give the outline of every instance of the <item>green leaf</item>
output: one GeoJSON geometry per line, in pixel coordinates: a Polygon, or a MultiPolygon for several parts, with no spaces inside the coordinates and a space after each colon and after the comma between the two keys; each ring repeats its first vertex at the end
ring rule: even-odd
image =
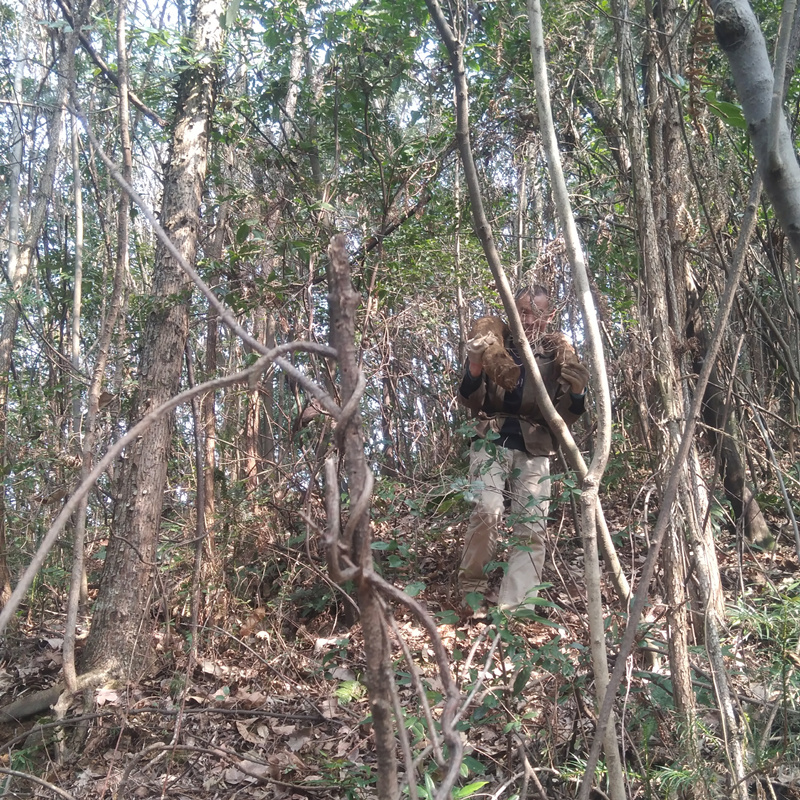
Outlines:
{"type": "Polygon", "coordinates": [[[476,781],[463,787],[454,790],[452,794],[454,800],[461,800],[472,796],[482,788],[488,784],[488,781],[476,781]]]}
{"type": "Polygon", "coordinates": [[[236,242],[239,246],[244,243],[248,237],[252,229],[250,224],[247,222],[242,222],[239,226],[236,232],[236,242]]]}
{"type": "Polygon", "coordinates": [[[481,608],[484,597],[482,593],[476,592],[471,592],[466,595],[464,599],[467,605],[471,608],[473,612],[477,612],[481,608]]]}
{"type": "Polygon", "coordinates": [[[665,74],[663,77],[665,80],[676,88],[681,91],[685,91],[689,89],[689,84],[687,80],[681,75],[670,76],[665,74]]]}
{"type": "Polygon", "coordinates": [[[343,703],[348,703],[354,700],[358,700],[365,696],[366,692],[366,688],[363,684],[356,680],[349,680],[347,681],[342,681],[334,691],[335,696],[343,703]]]}
{"type": "Polygon", "coordinates": [[[405,592],[412,597],[416,596],[427,587],[424,582],[413,582],[408,584],[405,588],[405,592]]]}
{"type": "Polygon", "coordinates": [[[531,666],[526,666],[518,673],[514,681],[512,692],[513,695],[520,695],[527,684],[531,673],[531,666]]]}
{"type": "Polygon", "coordinates": [[[747,130],[747,123],[743,115],[741,107],[739,105],[718,99],[716,91],[711,90],[704,92],[704,97],[712,113],[732,127],[743,130],[747,130]]]}
{"type": "Polygon", "coordinates": [[[512,611],[510,615],[514,618],[519,619],[523,619],[540,623],[549,627],[558,628],[558,623],[549,620],[536,614],[535,610],[528,608],[520,608],[512,611]]]}

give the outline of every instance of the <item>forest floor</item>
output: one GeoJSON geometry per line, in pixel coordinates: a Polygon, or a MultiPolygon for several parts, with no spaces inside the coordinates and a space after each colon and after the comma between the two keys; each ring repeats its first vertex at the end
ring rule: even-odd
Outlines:
{"type": "MultiPolygon", "coordinates": [[[[124,798],[375,798],[375,757],[364,678],[365,666],[361,628],[341,624],[343,605],[324,580],[321,560],[310,570],[304,544],[266,548],[279,568],[254,589],[253,596],[229,603],[229,612],[200,630],[198,658],[189,658],[186,624],[176,617],[157,634],[155,663],[129,685],[106,685],[74,701],[60,723],[49,710],[29,719],[0,722],[0,768],[7,797],[124,798]]],[[[463,698],[459,721],[466,752],[454,798],[573,798],[594,731],[594,692],[583,591],[582,551],[567,504],[552,522],[541,613],[530,620],[511,620],[496,614],[478,620],[459,613],[453,586],[465,519],[464,508],[386,514],[376,523],[376,556],[384,576],[409,590],[436,620],[463,698]]],[[[770,552],[738,551],[734,543],[719,545],[718,556],[729,609],[728,664],[747,743],[754,796],[800,798],[798,686],[798,578],[794,543],[786,539],[770,552]]],[[[692,647],[703,776],[690,770],[675,721],[666,652],[664,608],[658,578],[618,709],[631,797],[675,797],[701,777],[715,796],[731,796],[724,740],[702,643],[692,647]]],[[[446,754],[430,750],[429,721],[439,717],[443,687],[428,634],[406,608],[396,606],[390,611],[398,697],[416,770],[417,797],[431,797],[445,770],[446,754]]],[[[60,677],[63,614],[59,596],[43,597],[7,638],[0,670],[0,706],[54,684],[60,677]]],[[[617,514],[608,506],[609,528],[626,532],[616,540],[627,574],[633,576],[646,555],[646,535],[626,511],[617,514]]],[[[605,586],[611,659],[624,618],[609,586],[605,586]]],[[[399,747],[399,774],[406,773],[399,747]]]]}

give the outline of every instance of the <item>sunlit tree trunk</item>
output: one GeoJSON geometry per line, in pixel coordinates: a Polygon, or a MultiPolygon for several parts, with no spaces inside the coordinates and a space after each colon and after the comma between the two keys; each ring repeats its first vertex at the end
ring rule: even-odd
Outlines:
{"type": "MultiPolygon", "coordinates": [[[[201,583],[206,593],[206,611],[210,610],[210,603],[216,610],[221,611],[218,601],[219,591],[222,581],[222,561],[216,547],[217,522],[216,511],[217,439],[216,393],[212,391],[202,397],[200,413],[203,435],[203,495],[204,539],[202,555],[203,559],[200,571],[201,583]]],[[[219,319],[216,311],[210,304],[207,311],[204,368],[205,381],[217,377],[219,319]]],[[[209,254],[212,259],[221,259],[224,248],[224,239],[230,208],[226,201],[220,208],[209,254]]]]}
{"type": "Polygon", "coordinates": [[[80,338],[82,306],[84,225],[78,127],[77,121],[73,119],[71,127],[72,162],[75,222],[73,301],[71,324],[71,348],[70,357],[73,369],[72,404],[72,436],[75,449],[80,453],[81,423],[81,386],[79,378],[81,366],[81,355],[80,338]]]}
{"type": "MultiPolygon", "coordinates": [[[[94,445],[97,440],[97,420],[112,340],[122,308],[125,281],[129,263],[129,245],[130,199],[125,192],[121,192],[117,209],[116,241],[117,247],[111,295],[107,305],[96,350],[96,358],[89,387],[81,453],[81,482],[87,477],[93,466],[94,445]]],[[[76,629],[81,600],[86,601],[86,573],[84,565],[84,546],[88,504],[88,494],[80,503],[74,517],[73,560],[70,590],[68,600],[63,651],[65,679],[70,690],[75,691],[79,685],[75,660],[76,629]]],[[[129,120],[127,51],[125,21],[126,3],[122,1],[118,7],[117,24],[118,74],[120,137],[122,161],[121,172],[124,179],[130,182],[132,170],[132,156],[129,120]]]]}
{"type": "MultiPolygon", "coordinates": [[[[720,46],[727,56],[738,95],[766,190],[782,228],[790,241],[796,257],[800,254],[800,169],[791,135],[782,106],[783,94],[783,82],[779,81],[776,88],[765,40],[752,8],[748,0],[712,0],[715,32],[720,46]]],[[[792,18],[782,22],[782,27],[792,27],[792,18]]],[[[788,38],[789,33],[786,29],[783,33],[788,38]]]]}
{"type": "MultiPolygon", "coordinates": [[[[554,205],[582,311],[595,395],[597,399],[597,425],[593,456],[581,482],[581,535],[584,551],[584,576],[593,670],[595,674],[598,707],[602,707],[609,683],[609,675],[606,644],[606,628],[603,609],[598,538],[600,512],[599,491],[609,457],[611,437],[611,410],[610,391],[596,310],[591,293],[585,257],[574,218],[559,151],[551,105],[540,0],[527,0],[527,11],[543,150],[546,157],[554,205]]],[[[604,739],[608,778],[608,793],[612,800],[626,799],[625,782],[617,737],[615,714],[611,713],[604,739]]]]}
{"type": "MultiPolygon", "coordinates": [[[[85,651],[85,667],[104,667],[127,676],[144,664],[140,657],[149,653],[151,628],[146,610],[161,518],[164,490],[174,422],[172,417],[157,422],[127,452],[122,466],[113,525],[92,624],[85,651]]],[[[190,38],[193,57],[179,78],[174,127],[164,185],[161,222],[177,248],[190,264],[195,262],[199,231],[201,199],[206,175],[208,140],[215,93],[215,59],[223,39],[221,20],[225,10],[225,0],[196,0],[190,38]]],[[[161,244],[156,249],[151,299],[152,307],[145,327],[137,391],[133,402],[132,419],[137,419],[175,394],[178,389],[188,328],[189,280],[161,244]]]]}
{"type": "MultiPolygon", "coordinates": [[[[264,466],[261,454],[261,439],[262,417],[265,411],[261,395],[261,387],[256,387],[247,392],[247,405],[244,428],[243,447],[243,473],[242,477],[248,495],[255,503],[259,503],[258,489],[263,477],[264,466]]],[[[267,315],[263,307],[254,309],[253,335],[259,342],[264,342],[266,337],[267,315]]]]}

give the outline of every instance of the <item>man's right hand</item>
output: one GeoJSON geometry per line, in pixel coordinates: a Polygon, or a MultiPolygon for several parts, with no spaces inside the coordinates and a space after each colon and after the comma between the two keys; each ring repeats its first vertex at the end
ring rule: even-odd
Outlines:
{"type": "Polygon", "coordinates": [[[495,334],[489,332],[484,334],[476,336],[467,340],[467,352],[469,363],[470,373],[475,377],[479,376],[483,368],[483,359],[485,351],[488,347],[498,343],[498,340],[495,334]]]}

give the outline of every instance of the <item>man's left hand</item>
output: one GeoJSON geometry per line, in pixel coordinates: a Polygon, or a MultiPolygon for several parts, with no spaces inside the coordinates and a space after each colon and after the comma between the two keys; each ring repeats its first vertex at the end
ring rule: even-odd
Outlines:
{"type": "Polygon", "coordinates": [[[561,378],[568,383],[573,394],[579,395],[584,393],[588,385],[590,374],[588,369],[581,363],[577,362],[564,364],[561,369],[561,378]]]}

